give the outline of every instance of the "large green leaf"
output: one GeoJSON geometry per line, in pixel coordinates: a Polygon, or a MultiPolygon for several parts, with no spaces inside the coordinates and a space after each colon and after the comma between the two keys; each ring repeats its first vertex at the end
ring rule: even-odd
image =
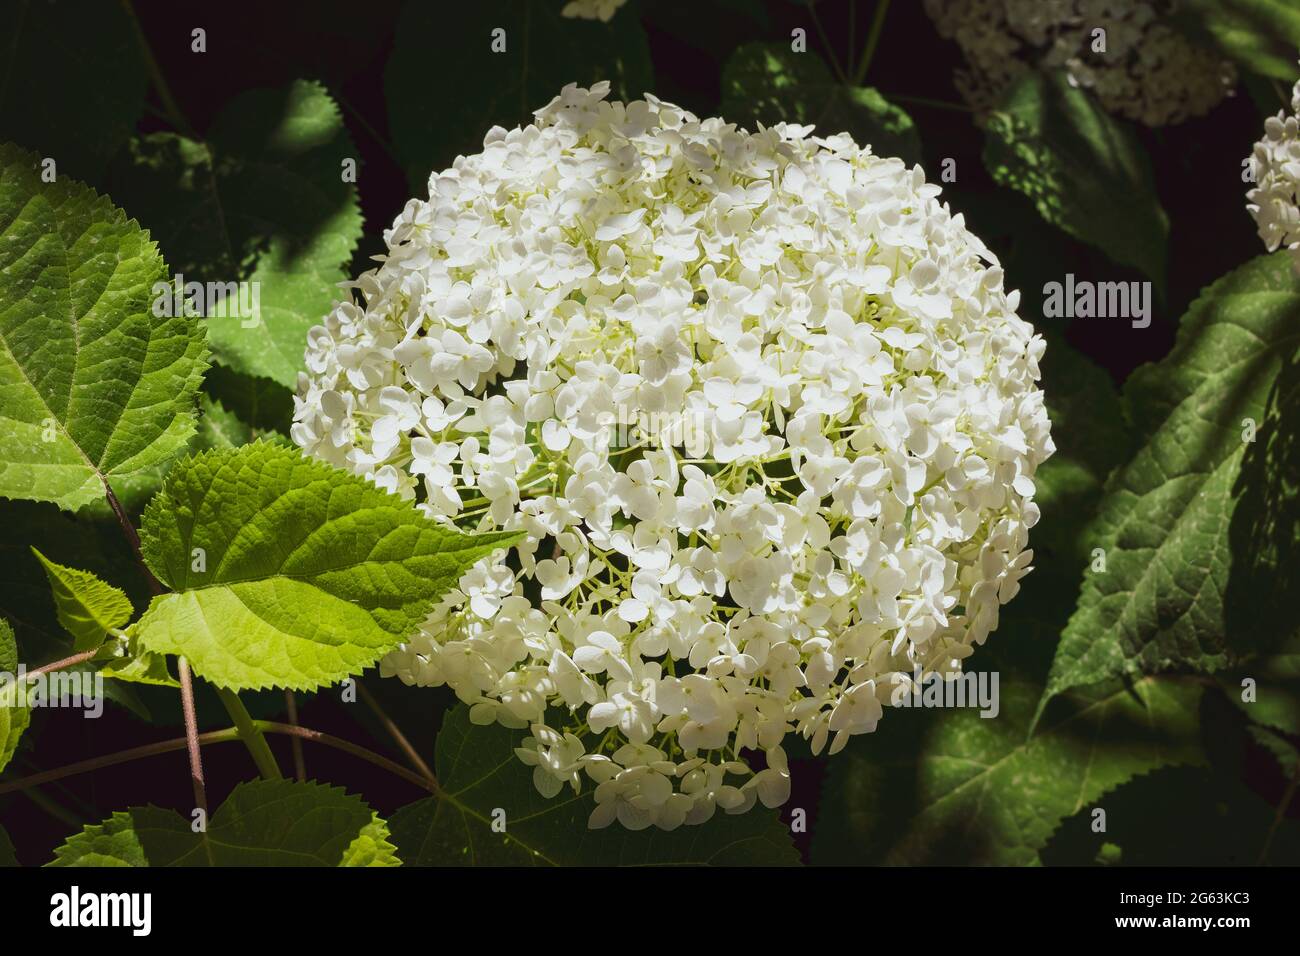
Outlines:
{"type": "Polygon", "coordinates": [[[143,107],[147,79],[132,26],[121,5],[100,0],[14,0],[0,22],[0,141],[12,141],[56,161],[58,173],[97,180],[108,160],[131,133],[143,107]]]}
{"type": "Polygon", "coordinates": [[[479,0],[473,3],[441,4],[407,3],[397,21],[394,50],[385,70],[385,92],[394,148],[417,195],[426,195],[430,173],[450,166],[457,155],[481,152],[484,136],[494,124],[509,128],[532,122],[532,112],[545,106],[569,83],[589,86],[599,81],[610,81],[612,99],[632,100],[655,90],[648,46],[635,1],[607,23],[560,17],[565,0],[479,0]],[[505,52],[492,52],[493,30],[505,30],[505,52]],[[431,37],[457,37],[430,56],[431,37]]]}
{"type": "MultiPolygon", "coordinates": [[[[293,394],[288,388],[267,378],[242,375],[224,366],[214,365],[207,370],[199,400],[199,414],[196,430],[187,447],[189,453],[236,447],[260,437],[267,441],[289,442],[287,434],[293,413],[293,394]]],[[[114,481],[114,491],[129,515],[138,518],[145,505],[159,490],[170,466],[169,461],[114,481]]],[[[85,517],[117,523],[106,502],[98,502],[81,509],[85,517]]]]}
{"type": "Polygon", "coordinates": [[[211,817],[205,837],[192,831],[190,821],[175,812],[151,806],[117,812],[101,824],[88,826],[59,847],[50,866],[138,867],[149,866],[400,866],[388,837],[387,825],[359,798],[320,783],[281,780],[241,783],[211,817]]]}
{"type": "Polygon", "coordinates": [[[719,112],[727,120],[753,129],[755,122],[770,126],[780,122],[815,125],[817,135],[826,136],[847,131],[861,147],[870,144],[875,155],[901,158],[910,166],[922,161],[919,132],[906,112],[888,102],[873,88],[848,86],[835,82],[824,62],[813,54],[792,52],[788,43],[749,43],[738,48],[727,61],[722,74],[723,97],[719,112]]]}
{"type": "Polygon", "coordinates": [[[80,652],[96,648],[103,644],[109,630],[123,627],[131,619],[133,608],[125,593],[90,572],[65,566],[49,560],[33,546],[32,551],[40,562],[48,577],[59,622],[74,639],[74,651],[80,652]]]}
{"type": "Polygon", "coordinates": [[[1106,571],[1087,573],[1076,611],[1063,634],[1046,695],[1120,675],[1142,675],[1175,668],[1214,670],[1250,653],[1269,650],[1295,630],[1294,622],[1276,610],[1295,585],[1297,416],[1300,406],[1296,354],[1300,341],[1300,285],[1284,252],[1248,263],[1206,289],[1184,317],[1175,348],[1161,363],[1139,369],[1125,387],[1129,413],[1146,445],[1109,481],[1097,521],[1087,532],[1087,546],[1105,550],[1106,571]],[[1247,418],[1256,424],[1255,441],[1244,441],[1247,418]]]}
{"type": "Polygon", "coordinates": [[[1166,678],[1147,678],[1133,685],[1094,689],[1057,701],[1034,737],[1026,738],[1041,685],[1001,673],[999,715],[985,720],[974,710],[894,711],[887,716],[878,732],[855,741],[829,765],[813,841],[813,862],[843,864],[963,864],[1030,865],[1062,820],[1093,804],[1105,793],[1134,776],[1165,765],[1196,762],[1201,759],[1196,730],[1201,684],[1166,678]]]}
{"type": "Polygon", "coordinates": [[[800,862],[786,827],[771,813],[759,808],[732,817],[719,810],[711,821],[666,832],[654,829],[631,832],[615,824],[598,832],[586,828],[594,803],[590,783],[579,796],[567,789],[550,800],[534,789],[531,770],[520,762],[514,751],[524,733],[499,726],[472,725],[465,705],[459,705],[448,714],[437,740],[435,769],[442,793],[403,808],[391,817],[392,839],[406,865],[440,866],[461,865],[793,865],[800,862]],[[504,834],[493,828],[494,821],[504,822],[504,834]]]}
{"type": "Polygon", "coordinates": [[[158,597],[132,629],[142,650],[186,656],[197,673],[219,686],[240,690],[273,686],[309,690],[360,672],[415,631],[436,602],[474,562],[519,539],[515,531],[467,536],[428,521],[414,506],[362,479],[303,456],[295,449],[260,442],[230,451],[205,453],[174,467],[158,496],[146,508],[141,529],[143,555],[157,577],[176,592],[158,597]]]}
{"type": "Polygon", "coordinates": [[[1168,220],[1158,201],[1152,172],[1145,151],[1129,126],[1107,114],[1087,91],[1071,85],[1063,75],[1027,71],[1008,91],[1001,105],[989,116],[983,160],[996,181],[1028,195],[1046,221],[1101,249],[1119,263],[1136,267],[1164,289],[1168,220]]]}
{"type": "Polygon", "coordinates": [[[308,330],[322,320],[340,294],[338,288],[363,228],[354,184],[344,179],[344,161],[358,159],[336,104],[318,83],[298,81],[283,89],[251,91],[231,100],[202,143],[171,133],[152,133],[133,142],[130,154],[113,172],[113,196],[150,229],[185,282],[247,283],[242,305],[227,297],[208,320],[209,336],[217,359],[243,373],[262,376],[292,388],[302,364],[308,330]],[[256,287],[259,314],[251,316],[252,292],[256,287]]]}
{"type": "Polygon", "coordinates": [[[1300,47],[1300,6],[1293,0],[1182,0],[1174,19],[1194,38],[1205,41],[1252,72],[1291,82],[1300,77],[1297,67],[1297,51],[1300,47]]]}
{"type": "Polygon", "coordinates": [[[66,177],[44,184],[34,155],[4,144],[0,149],[0,496],[51,501],[71,510],[104,497],[103,484],[156,466],[183,448],[194,430],[194,404],[207,360],[201,325],[191,318],[156,318],[152,313],[153,285],[166,271],[151,238],[106,199],[66,177]]]}

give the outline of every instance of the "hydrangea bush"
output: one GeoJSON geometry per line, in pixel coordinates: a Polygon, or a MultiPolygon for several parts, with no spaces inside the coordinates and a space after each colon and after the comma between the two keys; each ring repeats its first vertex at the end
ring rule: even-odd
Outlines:
{"type": "Polygon", "coordinates": [[[989,635],[1029,567],[1035,469],[1054,451],[1038,380],[1044,342],[1018,315],[995,257],[940,200],[922,172],[839,136],[785,123],[753,133],[653,98],[616,104],[601,83],[588,90],[569,85],[524,128],[490,130],[481,152],[429,177],[429,199],[412,199],[385,235],[388,252],[311,336],[291,434],[305,450],[409,499],[436,520],[468,530],[523,529],[524,542],[477,564],[382,670],[414,685],[451,685],[477,721],[532,728],[519,752],[543,794],[597,783],[591,826],[672,827],[788,797],[787,733],[837,752],[852,734],[869,733],[917,670],[951,672],[989,635]]]}
{"type": "Polygon", "coordinates": [[[1259,236],[1270,253],[1284,245],[1291,251],[1296,270],[1300,273],[1300,82],[1296,82],[1291,95],[1291,114],[1283,111],[1265,121],[1264,136],[1254,147],[1250,159],[1255,185],[1247,193],[1247,208],[1256,223],[1259,236]]]}
{"type": "Polygon", "coordinates": [[[967,64],[956,76],[957,86],[968,103],[982,114],[992,110],[1017,77],[1029,69],[1066,69],[1072,83],[1092,89],[1105,109],[1151,126],[1165,126],[1204,114],[1230,93],[1237,80],[1232,64],[1192,43],[1166,22],[1178,3],[1168,0],[925,0],[925,9],[942,36],[958,42],[967,64]],[[1092,49],[1092,33],[1098,27],[1106,30],[1106,51],[1100,54],[1092,49]]]}

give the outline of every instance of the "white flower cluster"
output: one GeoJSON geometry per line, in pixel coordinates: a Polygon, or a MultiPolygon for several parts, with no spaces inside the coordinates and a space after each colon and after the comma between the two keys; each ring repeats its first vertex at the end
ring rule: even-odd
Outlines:
{"type": "Polygon", "coordinates": [[[625,4],[628,0],[571,0],[561,9],[561,15],[566,18],[596,20],[603,22],[609,22],[620,8],[625,4]]]}
{"type": "Polygon", "coordinates": [[[1176,0],[925,0],[925,9],[943,37],[957,41],[966,60],[966,69],[957,71],[956,82],[965,100],[980,114],[991,111],[1014,80],[1028,69],[1065,70],[1074,84],[1093,89],[1105,110],[1154,126],[1174,124],[1209,111],[1235,87],[1236,73],[1231,64],[1191,43],[1167,24],[1168,15],[1177,7],[1176,0]],[[1106,30],[1106,52],[1093,51],[1093,30],[1106,30]]]}
{"type": "Polygon", "coordinates": [[[1029,568],[1035,468],[1054,450],[1038,380],[1044,341],[1020,318],[994,258],[916,169],[857,146],[847,134],[814,138],[812,128],[783,124],[753,133],[658,100],[610,103],[603,83],[589,90],[569,86],[524,129],[491,129],[481,151],[430,177],[428,201],[411,200],[385,237],[390,251],[310,336],[292,435],[306,450],[416,501],[431,518],[469,530],[524,529],[523,543],[475,566],[381,671],[411,684],[452,687],[478,721],[532,728],[519,752],[543,795],[596,783],[592,826],[670,827],[786,800],[790,777],[782,741],[791,731],[834,753],[853,735],[873,731],[896,688],[909,688],[915,667],[951,674],[992,629],[1029,568]]]}
{"type": "Polygon", "coordinates": [[[1247,208],[1257,224],[1259,236],[1270,253],[1285,244],[1292,254],[1297,272],[1300,272],[1300,82],[1296,82],[1292,92],[1292,116],[1283,111],[1265,121],[1265,137],[1255,144],[1250,160],[1256,185],[1247,192],[1247,208]]]}

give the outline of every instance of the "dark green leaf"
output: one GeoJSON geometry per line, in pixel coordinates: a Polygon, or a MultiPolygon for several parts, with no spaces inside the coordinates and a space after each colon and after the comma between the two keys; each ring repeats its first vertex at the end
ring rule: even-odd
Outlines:
{"type": "Polygon", "coordinates": [[[816,135],[825,136],[847,131],[859,146],[871,145],[874,155],[900,158],[910,166],[921,161],[921,139],[910,117],[871,88],[846,86],[835,82],[825,64],[813,53],[792,53],[788,43],[751,43],[738,48],[724,67],[722,79],[723,96],[720,112],[726,120],[754,130],[756,122],[769,127],[783,121],[816,127],[816,135]]]}
{"type": "Polygon", "coordinates": [[[281,89],[251,91],[231,100],[202,143],[171,133],[153,133],[134,141],[129,155],[113,172],[113,195],[152,232],[185,282],[215,283],[220,287],[219,301],[208,315],[209,335],[216,359],[245,374],[265,376],[291,389],[301,366],[308,330],[322,320],[340,294],[338,288],[361,233],[361,218],[354,184],[344,180],[343,162],[358,157],[335,103],[321,85],[301,80],[281,89]],[[237,290],[226,286],[235,282],[247,283],[237,290]]]}
{"type": "Polygon", "coordinates": [[[560,17],[563,0],[478,0],[474,3],[438,5],[414,2],[405,5],[396,28],[395,48],[385,70],[385,90],[394,147],[416,195],[426,195],[430,173],[449,167],[457,155],[481,152],[484,135],[495,125],[511,128],[531,122],[533,112],[547,105],[568,82],[586,86],[609,80],[613,99],[633,100],[655,89],[648,46],[635,3],[620,11],[609,23],[560,17]],[[505,30],[505,52],[492,52],[493,30],[505,30]],[[437,56],[429,55],[435,37],[456,37],[455,42],[439,43],[437,56]]]}
{"type": "Polygon", "coordinates": [[[1063,75],[1027,71],[1009,90],[1001,104],[989,117],[983,161],[996,181],[1028,195],[1046,221],[1103,250],[1117,262],[1137,268],[1151,278],[1159,291],[1164,288],[1168,223],[1157,196],[1149,160],[1130,126],[1106,114],[1086,90],[1072,86],[1063,75]]]}
{"type": "Polygon", "coordinates": [[[1297,52],[1300,47],[1300,7],[1292,0],[1183,0],[1174,18],[1193,38],[1205,41],[1250,71],[1291,83],[1300,76],[1297,66],[1297,52]]]}
{"type": "Polygon", "coordinates": [[[174,811],[148,806],[117,812],[101,824],[88,826],[58,848],[52,866],[322,866],[400,866],[388,837],[387,825],[360,798],[346,794],[343,790],[312,782],[302,783],[283,780],[239,784],[210,820],[206,836],[193,832],[190,821],[174,811]]]}
{"type": "Polygon", "coordinates": [[[131,23],[120,4],[95,0],[14,0],[0,20],[0,140],[9,140],[57,161],[57,173],[97,182],[107,161],[129,137],[142,110],[148,80],[131,23]]]}
{"type": "Polygon", "coordinates": [[[1096,524],[1087,531],[1087,546],[1105,551],[1106,570],[1087,573],[1076,611],[1062,637],[1046,695],[1120,675],[1138,676],[1181,667],[1213,671],[1253,652],[1265,652],[1293,633],[1295,623],[1275,611],[1284,595],[1294,593],[1297,516],[1294,494],[1297,422],[1300,402],[1295,354],[1300,341],[1300,285],[1284,252],[1247,263],[1203,292],[1183,320],[1174,351],[1160,363],[1139,369],[1128,381],[1124,399],[1145,447],[1109,481],[1096,524]],[[1247,441],[1250,420],[1255,426],[1255,441],[1247,441]]]}
{"type": "Polygon", "coordinates": [[[758,808],[732,817],[719,811],[709,822],[668,832],[653,829],[631,832],[615,824],[598,832],[586,828],[594,803],[590,785],[578,796],[567,788],[551,800],[534,790],[531,770],[519,761],[513,750],[525,734],[498,726],[472,725],[464,704],[449,712],[437,740],[436,771],[443,793],[400,809],[391,819],[392,839],[406,865],[690,865],[793,865],[799,862],[786,827],[771,813],[758,808]],[[493,829],[494,819],[504,823],[504,834],[493,829]]]}

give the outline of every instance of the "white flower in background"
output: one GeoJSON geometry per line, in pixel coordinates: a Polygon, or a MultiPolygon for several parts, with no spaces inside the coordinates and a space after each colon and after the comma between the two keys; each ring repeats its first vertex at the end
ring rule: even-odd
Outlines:
{"type": "Polygon", "coordinates": [[[1283,111],[1265,121],[1265,137],[1255,144],[1250,160],[1256,183],[1247,193],[1247,208],[1256,222],[1259,236],[1270,253],[1285,245],[1292,253],[1296,270],[1300,273],[1300,81],[1292,90],[1292,116],[1283,111]]]}
{"type": "Polygon", "coordinates": [[[524,129],[489,131],[482,152],[430,177],[428,200],[412,200],[387,233],[388,254],[311,335],[292,430],[298,444],[412,500],[435,521],[469,530],[523,529],[523,542],[476,565],[382,670],[413,685],[450,685],[478,721],[531,729],[519,750],[543,795],[594,784],[592,826],[673,827],[786,800],[791,784],[783,741],[796,732],[818,752],[874,730],[895,688],[919,667],[950,672],[987,636],[1029,565],[1028,530],[1038,519],[1032,475],[1054,449],[1038,381],[1043,342],[1020,317],[994,257],[940,201],[921,171],[859,147],[845,134],[816,138],[810,128],[781,124],[755,134],[657,100],[610,103],[606,83],[589,90],[569,86],[524,129]],[[680,429],[620,436],[617,426],[650,415],[680,429]]]}
{"type": "Polygon", "coordinates": [[[604,22],[609,22],[616,13],[628,0],[571,0],[561,9],[561,16],[568,18],[598,20],[604,22]]]}
{"type": "Polygon", "coordinates": [[[992,110],[1017,77],[1029,69],[1065,70],[1072,83],[1092,89],[1105,110],[1155,127],[1173,124],[1206,113],[1233,90],[1237,78],[1232,64],[1184,38],[1167,22],[1178,6],[1177,0],[925,0],[925,10],[943,37],[957,41],[967,65],[955,75],[960,93],[979,114],[992,110]],[[1099,27],[1106,30],[1106,52],[1093,52],[1093,31],[1099,27]]]}

